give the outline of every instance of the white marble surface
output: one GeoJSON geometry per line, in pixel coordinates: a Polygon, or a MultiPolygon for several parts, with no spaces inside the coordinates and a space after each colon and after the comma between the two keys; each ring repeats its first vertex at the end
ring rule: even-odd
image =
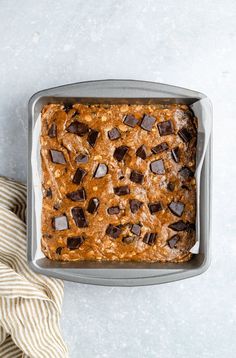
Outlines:
{"type": "Polygon", "coordinates": [[[108,288],[66,283],[62,319],[63,334],[70,348],[70,357],[98,358],[195,358],[204,357],[209,358],[236,357],[236,279],[236,194],[235,190],[236,116],[236,46],[236,2],[232,0],[191,0],[135,0],[96,0],[74,1],[70,0],[38,1],[0,0],[0,7],[0,80],[0,173],[25,181],[26,173],[27,102],[31,94],[41,89],[67,83],[91,79],[116,78],[128,78],[150,80],[173,84],[202,91],[211,98],[214,106],[214,174],[213,207],[212,260],[211,268],[203,275],[189,280],[158,286],[139,288],[108,288]]]}

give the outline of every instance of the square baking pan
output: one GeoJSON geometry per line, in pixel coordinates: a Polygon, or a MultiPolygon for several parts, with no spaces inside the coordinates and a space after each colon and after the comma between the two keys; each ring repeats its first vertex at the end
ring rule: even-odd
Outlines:
{"type": "Polygon", "coordinates": [[[28,263],[34,272],[62,279],[81,283],[116,286],[132,286],[157,284],[174,281],[198,275],[204,272],[209,267],[210,257],[211,215],[211,191],[212,169],[212,134],[210,133],[200,177],[199,200],[199,246],[198,253],[193,255],[192,259],[188,262],[176,264],[171,263],[125,262],[99,262],[85,261],[63,262],[49,260],[43,254],[39,255],[40,249],[40,240],[37,235],[35,205],[35,196],[32,178],[32,169],[31,160],[33,141],[33,132],[36,121],[40,116],[41,110],[44,105],[50,103],[60,103],[71,104],[78,102],[89,104],[105,103],[109,104],[124,103],[136,103],[140,104],[157,103],[167,104],[176,103],[186,104],[192,106],[198,105],[198,116],[206,123],[211,123],[212,119],[211,103],[204,94],[194,91],[174,86],[151,82],[131,80],[102,80],[96,81],[83,82],[61,86],[41,91],[33,95],[29,102],[28,150],[28,187],[27,231],[28,235],[27,255],[28,263]]]}

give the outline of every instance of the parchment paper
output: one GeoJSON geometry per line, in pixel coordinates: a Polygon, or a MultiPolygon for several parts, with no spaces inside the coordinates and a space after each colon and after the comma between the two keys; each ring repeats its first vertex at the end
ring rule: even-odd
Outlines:
{"type": "MultiPolygon", "coordinates": [[[[195,175],[196,183],[196,242],[190,251],[194,254],[199,253],[200,241],[200,191],[200,185],[202,166],[204,159],[212,128],[211,117],[211,109],[209,105],[208,99],[201,99],[190,106],[198,120],[198,137],[197,144],[196,167],[195,175]]],[[[44,258],[44,255],[41,250],[41,222],[42,200],[41,170],[40,144],[41,122],[41,115],[39,115],[35,123],[33,134],[33,139],[31,160],[32,172],[33,189],[35,200],[36,235],[37,244],[36,259],[44,258]]]]}

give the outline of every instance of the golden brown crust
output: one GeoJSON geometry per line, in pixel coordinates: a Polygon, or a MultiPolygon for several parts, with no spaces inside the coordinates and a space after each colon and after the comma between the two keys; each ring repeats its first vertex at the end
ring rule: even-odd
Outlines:
{"type": "Polygon", "coordinates": [[[195,241],[195,231],[191,225],[184,230],[179,232],[172,230],[169,225],[181,220],[186,224],[195,222],[195,200],[196,190],[194,177],[184,178],[179,172],[183,167],[187,167],[194,172],[195,168],[196,144],[197,139],[196,120],[187,105],[89,105],[76,104],[69,110],[65,110],[63,105],[57,104],[45,105],[42,111],[41,152],[43,180],[42,239],[42,250],[47,257],[54,260],[72,261],[77,260],[98,260],[184,262],[191,258],[190,250],[195,241]],[[87,141],[88,134],[81,136],[74,133],[69,133],[66,129],[74,120],[87,124],[90,130],[100,131],[94,149],[87,141]],[[76,225],[71,212],[74,207],[82,207],[89,227],[80,228],[76,225]],[[55,230],[52,219],[66,214],[70,228],[66,230],[55,230]],[[167,120],[171,120],[174,130],[173,134],[161,136],[157,124],[167,120]],[[86,201],[73,201],[65,195],[82,188],[86,191],[86,201]],[[172,201],[184,203],[184,210],[180,218],[174,215],[168,206],[172,201]],[[140,127],[140,122],[145,114],[154,117],[155,121],[150,132],[140,127]],[[165,174],[154,174],[150,168],[150,162],[163,159],[165,174]],[[67,248],[67,237],[82,237],[86,238],[76,250],[67,248]],[[128,150],[123,161],[118,161],[113,157],[114,149],[122,145],[128,146],[128,150]],[[115,239],[106,234],[106,230],[109,224],[122,225],[120,235],[115,239]],[[49,150],[56,150],[63,153],[66,163],[62,164],[53,163],[49,150]],[[107,164],[108,172],[103,178],[95,178],[93,175],[99,163],[107,164]],[[95,197],[101,202],[96,213],[92,214],[87,211],[89,200],[95,197]],[[87,173],[79,185],[72,182],[75,173],[78,168],[84,169],[87,173]],[[135,170],[144,175],[143,183],[139,184],[130,180],[131,170],[135,170]],[[144,203],[136,213],[131,213],[129,199],[137,199],[144,203]],[[123,123],[124,117],[129,114],[134,116],[139,122],[134,128],[123,123]],[[114,187],[127,185],[130,191],[128,195],[119,196],[114,193],[114,187]],[[149,245],[143,241],[145,233],[156,233],[157,237],[154,245],[149,245]],[[154,154],[150,149],[164,142],[168,144],[168,149],[158,154],[154,154]],[[142,159],[135,154],[140,145],[146,145],[148,155],[146,159],[142,159]],[[121,136],[115,140],[109,140],[108,131],[115,127],[119,129],[121,136]],[[186,143],[177,132],[186,127],[192,138],[186,143]],[[152,214],[147,204],[161,202],[162,210],[152,214]],[[141,236],[136,236],[131,233],[131,224],[141,224],[141,236]],[[78,163],[74,160],[80,153],[89,155],[88,163],[78,163]],[[120,213],[112,215],[108,214],[107,209],[114,206],[120,206],[120,213]],[[180,237],[172,249],[167,241],[176,234],[180,237]],[[175,162],[171,150],[178,147],[179,162],[175,162]],[[121,239],[128,236],[133,236],[134,240],[130,243],[124,243],[121,239]],[[174,191],[168,189],[169,182],[175,185],[174,191]],[[55,126],[48,135],[52,124],[55,126]],[[53,132],[56,127],[56,136],[53,132]]]}

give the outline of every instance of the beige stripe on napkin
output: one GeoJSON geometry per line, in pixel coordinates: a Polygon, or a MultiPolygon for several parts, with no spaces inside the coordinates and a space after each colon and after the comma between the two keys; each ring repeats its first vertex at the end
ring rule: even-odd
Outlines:
{"type": "Polygon", "coordinates": [[[25,222],[26,200],[26,188],[24,185],[5,178],[0,177],[0,357],[9,358],[25,357],[40,358],[53,358],[68,357],[67,349],[61,335],[59,324],[63,294],[63,281],[52,278],[49,278],[32,272],[29,268],[26,261],[26,226],[25,222]]]}

